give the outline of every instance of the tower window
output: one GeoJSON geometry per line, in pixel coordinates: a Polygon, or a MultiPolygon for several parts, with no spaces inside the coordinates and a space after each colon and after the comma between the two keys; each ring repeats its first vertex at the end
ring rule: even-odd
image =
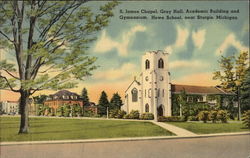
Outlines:
{"type": "Polygon", "coordinates": [[[147,103],[145,106],[145,112],[149,112],[149,105],[147,103]]]}
{"type": "Polygon", "coordinates": [[[134,90],[133,88],[131,92],[132,94],[132,102],[137,102],[138,98],[138,92],[136,88],[134,88],[134,90]]]}
{"type": "Polygon", "coordinates": [[[158,68],[164,68],[164,62],[162,58],[161,57],[158,61],[158,68]]]}
{"type": "Polygon", "coordinates": [[[148,59],[145,61],[145,69],[149,69],[150,67],[150,63],[148,59]]]}

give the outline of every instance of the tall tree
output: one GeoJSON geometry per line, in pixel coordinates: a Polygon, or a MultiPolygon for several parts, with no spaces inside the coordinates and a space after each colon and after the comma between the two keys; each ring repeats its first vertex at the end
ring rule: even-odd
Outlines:
{"type": "Polygon", "coordinates": [[[250,67],[249,67],[246,72],[246,75],[244,80],[243,81],[241,89],[241,95],[242,107],[242,111],[245,111],[250,110],[250,67]]]}
{"type": "Polygon", "coordinates": [[[57,1],[27,0],[20,1],[15,0],[11,1],[0,1],[0,45],[8,50],[6,56],[10,60],[0,60],[0,88],[8,88],[13,91],[20,93],[21,97],[20,102],[20,107],[21,117],[19,133],[28,133],[28,98],[37,91],[45,89],[60,89],[76,87],[77,83],[76,80],[82,80],[87,76],[91,75],[91,71],[97,68],[94,63],[97,59],[87,54],[88,45],[97,38],[94,35],[109,23],[109,18],[113,16],[112,9],[119,3],[115,2],[109,2],[93,12],[87,2],[87,0],[75,1],[57,1]]]}
{"type": "Polygon", "coordinates": [[[118,93],[114,93],[110,101],[110,109],[121,109],[122,104],[123,106],[122,101],[120,95],[118,93]]]}
{"type": "Polygon", "coordinates": [[[87,90],[86,88],[83,88],[81,95],[83,102],[84,106],[89,106],[90,104],[87,90]]]}
{"type": "Polygon", "coordinates": [[[218,80],[220,80],[221,83],[220,84],[223,88],[230,92],[234,92],[236,94],[238,105],[238,120],[240,120],[241,114],[241,100],[240,102],[241,95],[240,93],[243,81],[245,77],[246,71],[249,63],[246,62],[250,61],[248,59],[248,52],[239,52],[241,53],[237,56],[232,56],[226,57],[222,56],[220,60],[217,62],[220,64],[220,68],[221,70],[214,72],[214,75],[213,79],[218,80]]]}
{"type": "Polygon", "coordinates": [[[105,91],[102,91],[101,95],[99,99],[98,106],[98,114],[103,115],[105,115],[107,111],[108,106],[109,108],[109,103],[107,95],[105,91]]]}

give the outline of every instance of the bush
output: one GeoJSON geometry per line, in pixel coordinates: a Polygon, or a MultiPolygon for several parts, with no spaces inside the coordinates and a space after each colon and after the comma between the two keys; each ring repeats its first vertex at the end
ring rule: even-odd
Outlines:
{"type": "Polygon", "coordinates": [[[219,110],[218,113],[218,119],[223,123],[227,123],[228,117],[228,112],[225,110],[219,110]]]}
{"type": "Polygon", "coordinates": [[[217,123],[216,122],[218,119],[218,112],[216,111],[211,111],[209,115],[209,118],[213,123],[217,123]]]}
{"type": "Polygon", "coordinates": [[[244,125],[248,128],[250,128],[250,110],[244,112],[242,120],[244,125]]]}
{"type": "Polygon", "coordinates": [[[123,118],[126,113],[124,110],[114,109],[110,111],[109,116],[109,117],[114,118],[123,118]]]}
{"type": "Polygon", "coordinates": [[[207,122],[209,119],[209,111],[203,111],[199,112],[198,117],[200,121],[201,119],[204,123],[208,123],[207,122]]]}
{"type": "Polygon", "coordinates": [[[151,113],[146,113],[148,112],[141,114],[140,119],[145,120],[153,120],[154,119],[154,115],[151,113]]]}
{"type": "Polygon", "coordinates": [[[198,117],[196,116],[189,116],[188,119],[188,121],[199,121],[198,117]]]}
{"type": "Polygon", "coordinates": [[[122,110],[119,110],[117,115],[117,119],[118,117],[120,119],[124,117],[125,114],[126,116],[126,111],[122,110]]]}
{"type": "Polygon", "coordinates": [[[132,110],[129,115],[129,118],[132,119],[139,119],[140,114],[138,110],[132,110]]]}
{"type": "Polygon", "coordinates": [[[129,119],[129,114],[125,114],[123,117],[123,119],[129,119]]]}
{"type": "Polygon", "coordinates": [[[159,122],[185,122],[185,118],[184,117],[176,116],[168,116],[170,117],[159,116],[158,119],[159,122]]]}

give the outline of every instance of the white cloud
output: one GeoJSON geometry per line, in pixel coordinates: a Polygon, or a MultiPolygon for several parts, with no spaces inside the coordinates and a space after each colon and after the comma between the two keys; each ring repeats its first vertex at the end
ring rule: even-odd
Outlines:
{"type": "Polygon", "coordinates": [[[128,53],[128,46],[131,39],[137,32],[144,32],[146,29],[147,28],[141,25],[137,25],[133,27],[128,31],[123,33],[120,41],[118,41],[111,39],[112,38],[108,36],[106,30],[103,30],[101,36],[97,42],[95,46],[94,51],[98,53],[105,53],[113,49],[117,49],[118,53],[122,56],[126,56],[128,53]]]}
{"type": "Polygon", "coordinates": [[[172,45],[170,45],[166,47],[165,48],[164,50],[171,54],[172,52],[185,46],[187,40],[189,35],[189,33],[188,29],[184,28],[181,28],[178,24],[177,26],[177,37],[175,43],[172,45]]]}
{"type": "Polygon", "coordinates": [[[132,75],[131,72],[134,72],[136,68],[136,65],[135,65],[131,63],[126,63],[121,66],[122,67],[116,68],[112,68],[108,70],[99,72],[94,74],[93,78],[96,79],[107,80],[112,81],[121,79],[128,78],[132,75]]]}
{"type": "Polygon", "coordinates": [[[191,61],[187,61],[182,60],[178,61],[174,61],[169,63],[169,67],[170,69],[174,69],[183,68],[181,69],[186,68],[197,68],[204,67],[208,66],[208,64],[198,60],[191,61]]]}
{"type": "Polygon", "coordinates": [[[200,30],[196,32],[193,31],[192,34],[192,38],[195,46],[199,49],[201,49],[205,41],[206,30],[205,29],[201,29],[203,30],[200,30]]]}
{"type": "Polygon", "coordinates": [[[242,44],[240,41],[236,40],[236,38],[234,34],[232,33],[228,35],[222,43],[217,49],[215,52],[216,55],[218,56],[225,52],[228,47],[233,46],[237,49],[241,51],[248,51],[249,49],[249,48],[243,45],[242,44]]]}

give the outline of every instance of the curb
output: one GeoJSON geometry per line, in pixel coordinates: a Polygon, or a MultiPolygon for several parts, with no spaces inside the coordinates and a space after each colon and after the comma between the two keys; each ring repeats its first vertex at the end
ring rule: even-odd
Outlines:
{"type": "Polygon", "coordinates": [[[74,140],[64,140],[46,141],[32,141],[14,142],[0,142],[0,146],[4,146],[23,145],[31,145],[50,144],[64,144],[83,143],[87,143],[110,142],[129,141],[137,141],[156,140],[175,139],[187,139],[204,138],[215,137],[230,136],[249,135],[250,135],[250,132],[238,132],[236,133],[224,133],[208,134],[204,135],[186,136],[166,136],[148,137],[143,137],[125,138],[119,138],[93,139],[74,140]]]}

